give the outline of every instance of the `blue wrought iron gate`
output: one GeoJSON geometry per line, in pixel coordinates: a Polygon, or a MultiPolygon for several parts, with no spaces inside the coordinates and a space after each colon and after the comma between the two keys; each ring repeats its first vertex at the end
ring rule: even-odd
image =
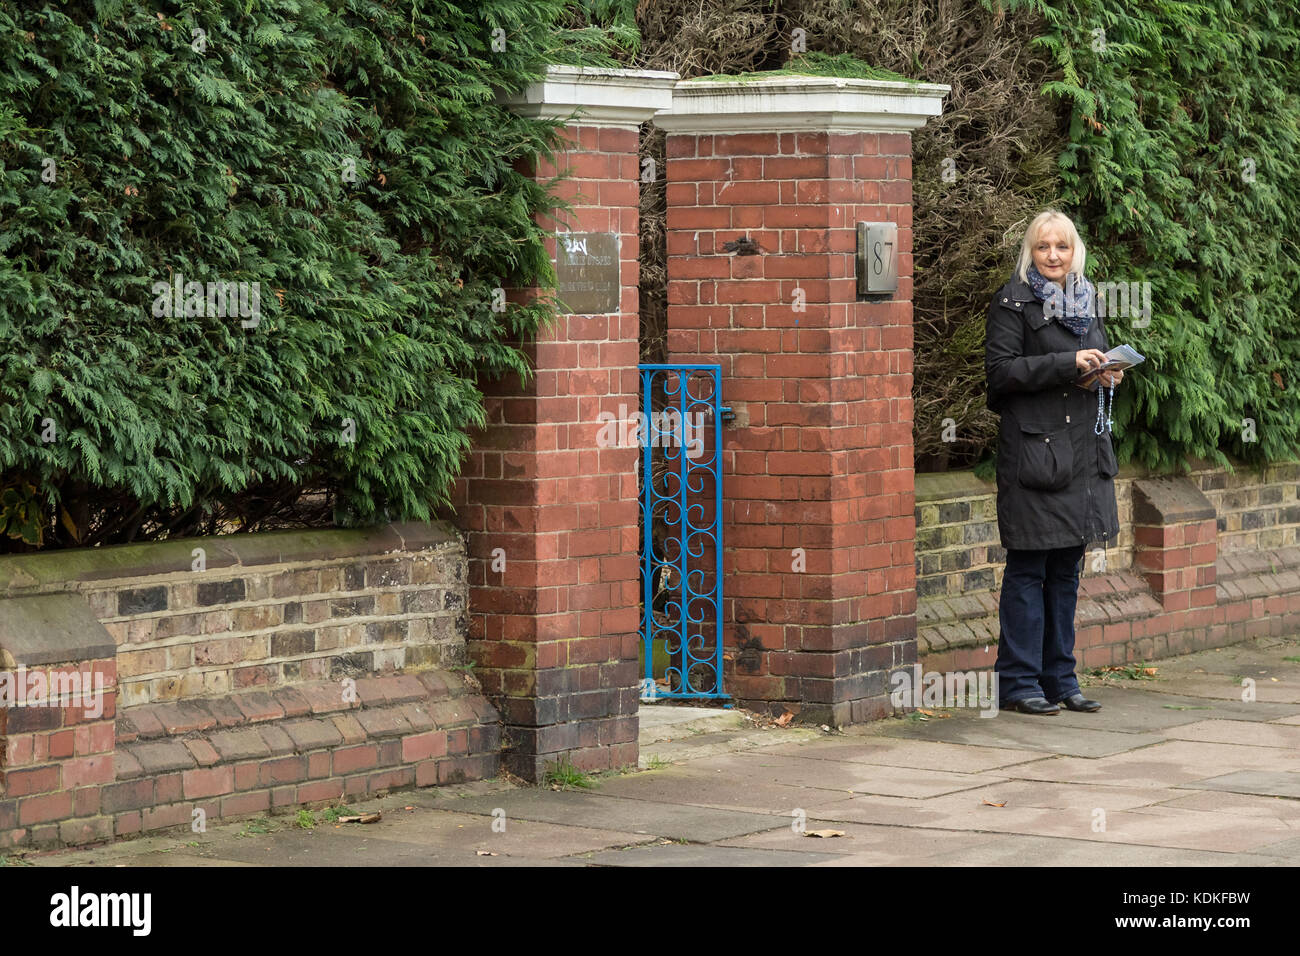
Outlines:
{"type": "Polygon", "coordinates": [[[721,423],[728,409],[720,404],[720,365],[640,365],[641,391],[640,443],[641,567],[641,634],[644,665],[641,694],[643,700],[662,698],[728,698],[722,687],[722,544],[721,423]]]}

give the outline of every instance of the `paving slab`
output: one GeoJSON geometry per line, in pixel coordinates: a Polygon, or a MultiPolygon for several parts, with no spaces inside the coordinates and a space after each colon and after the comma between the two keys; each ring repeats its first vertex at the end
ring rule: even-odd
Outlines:
{"type": "Polygon", "coordinates": [[[79,851],[75,854],[64,855],[55,853],[24,858],[28,865],[50,867],[80,867],[103,868],[142,867],[152,868],[167,867],[243,867],[263,865],[277,865],[274,861],[250,862],[222,857],[210,857],[198,855],[190,849],[143,851],[134,848],[127,851],[110,852],[110,846],[92,851],[79,851]]]}
{"type": "MultiPolygon", "coordinates": [[[[963,844],[949,852],[927,858],[926,865],[934,867],[1040,867],[1082,866],[1105,867],[1214,867],[1282,865],[1282,861],[1261,851],[1254,855],[1119,844],[1024,835],[1002,835],[998,839],[979,843],[963,844]]],[[[850,856],[825,865],[857,865],[850,856]]]]}
{"type": "MultiPolygon", "coordinates": [[[[1160,805],[1219,812],[1242,816],[1266,816],[1286,821],[1296,828],[1300,836],[1300,800],[1262,794],[1251,791],[1243,792],[1221,789],[1189,789],[1180,791],[1183,795],[1168,800],[1160,801],[1160,805]]],[[[1189,786],[1204,786],[1203,780],[1189,786]]]]}
{"type": "Polygon", "coordinates": [[[1210,850],[1233,853],[1247,852],[1291,838],[1297,832],[1287,821],[1273,818],[1244,816],[1229,813],[1201,811],[1161,805],[1111,813],[1106,816],[1106,837],[1123,843],[1210,850]]]}
{"type": "Polygon", "coordinates": [[[805,742],[821,738],[824,734],[815,730],[803,728],[786,728],[774,733],[769,729],[714,732],[690,735],[641,744],[638,765],[644,769],[651,769],[662,764],[677,764],[741,750],[764,748],[791,742],[805,742]]]}
{"type": "MultiPolygon", "coordinates": [[[[938,740],[953,743],[1004,749],[1031,750],[1084,757],[1098,757],[1121,753],[1136,747],[1159,742],[1164,738],[1156,734],[1133,733],[1094,729],[1072,723],[1059,716],[1037,716],[1001,711],[996,718],[988,719],[959,716],[953,719],[918,722],[891,719],[881,731],[884,735],[904,738],[938,740]]],[[[1082,717],[1093,715],[1071,715],[1082,717]]]]}
{"type": "Polygon", "coordinates": [[[1090,715],[1063,712],[1060,716],[1087,722],[1083,724],[1091,729],[1105,729],[1126,732],[1155,732],[1209,718],[1246,721],[1260,721],[1297,714],[1297,706],[1288,703],[1242,702],[1239,694],[1233,700],[1208,700],[1204,698],[1169,693],[1160,689],[1160,682],[1133,682],[1133,687],[1086,687],[1084,693],[1103,704],[1102,710],[1090,715]]]}
{"type": "Polygon", "coordinates": [[[846,793],[868,793],[908,797],[924,797],[959,791],[1000,781],[1005,778],[990,774],[949,772],[886,766],[776,754],[764,751],[725,755],[708,760],[707,767],[717,773],[729,776],[737,787],[749,786],[752,782],[789,784],[820,790],[831,790],[846,793]]]}
{"type": "Polygon", "coordinates": [[[814,818],[808,820],[802,833],[795,831],[789,826],[720,842],[727,846],[798,852],[803,852],[809,849],[838,857],[852,857],[861,865],[922,865],[935,856],[951,853],[958,846],[992,842],[1002,838],[999,834],[979,833],[962,834],[950,831],[855,823],[838,820],[814,818]],[[844,836],[829,838],[808,837],[806,832],[827,829],[843,831],[844,836]]]}
{"type": "Polygon", "coordinates": [[[1145,790],[1136,788],[1064,786],[1027,781],[1008,781],[1001,784],[928,799],[889,798],[872,795],[855,796],[852,800],[817,809],[817,816],[841,823],[851,822],[918,828],[953,829],[967,828],[972,832],[1039,832],[1042,823],[1051,821],[1064,812],[1068,812],[1066,833],[1072,836],[1091,828],[1095,811],[1099,808],[1107,812],[1154,805],[1186,793],[1170,789],[1145,790]]]}
{"type": "Polygon", "coordinates": [[[1254,852],[1258,854],[1279,858],[1279,865],[1300,866],[1300,836],[1291,839],[1259,848],[1254,852]]]}
{"type": "Polygon", "coordinates": [[[1254,723],[1225,720],[1204,720],[1169,729],[1166,736],[1176,739],[1233,744],[1244,746],[1300,749],[1300,727],[1260,722],[1254,723]]]}
{"type": "Polygon", "coordinates": [[[463,800],[456,808],[462,812],[488,814],[499,807],[505,810],[506,818],[576,825],[597,829],[612,829],[635,834],[639,838],[647,835],[696,843],[705,843],[783,825],[783,821],[770,815],[692,806],[681,806],[581,792],[526,789],[463,800]]]}
{"type": "MultiPolygon", "coordinates": [[[[1197,697],[1215,701],[1220,700],[1241,702],[1244,689],[1240,682],[1224,676],[1202,675],[1191,675],[1184,678],[1173,678],[1149,685],[1146,689],[1149,693],[1197,697]]],[[[1256,700],[1260,702],[1280,704],[1300,704],[1300,684],[1289,684],[1265,682],[1257,682],[1254,689],[1256,700]]]]}
{"type": "Polygon", "coordinates": [[[789,814],[793,808],[800,807],[810,812],[853,798],[848,790],[840,791],[812,788],[793,783],[773,783],[748,779],[743,787],[737,787],[735,777],[719,772],[717,768],[700,768],[688,764],[605,781],[600,786],[600,794],[671,804],[689,805],[767,814],[789,814]]]}
{"type": "MultiPolygon", "coordinates": [[[[1257,849],[1253,854],[1229,853],[1171,847],[1133,846],[1112,842],[1027,834],[928,830],[898,826],[874,826],[831,821],[809,821],[808,829],[839,828],[846,836],[823,841],[835,858],[814,865],[823,866],[1228,866],[1240,865],[1267,866],[1283,864],[1286,857],[1281,844],[1257,849]]],[[[787,828],[726,841],[726,845],[790,850],[807,838],[793,833],[787,828]]]]}
{"type": "Polygon", "coordinates": [[[449,866],[548,866],[565,863],[553,857],[532,855],[479,856],[475,851],[456,850],[377,837],[350,834],[278,831],[264,836],[256,842],[223,846],[219,851],[223,859],[233,859],[256,865],[277,866],[347,867],[362,866],[406,867],[449,866]]]}
{"type": "Polygon", "coordinates": [[[1016,767],[1016,778],[1072,783],[1143,787],[1179,787],[1207,777],[1206,770],[1228,772],[1243,770],[1267,770],[1300,771],[1300,753],[1276,748],[1248,747],[1191,741],[1171,740],[1129,752],[1093,759],[1061,756],[1016,767]]]}
{"type": "Polygon", "coordinates": [[[748,722],[743,712],[731,709],[666,704],[652,704],[642,703],[638,709],[640,743],[644,745],[668,739],[719,730],[730,730],[746,726],[748,722]]]}
{"type": "Polygon", "coordinates": [[[1260,816],[1251,817],[1160,806],[1141,806],[1121,811],[1089,806],[1085,797],[1079,806],[1066,809],[1048,809],[1021,805],[1008,800],[1003,807],[990,806],[974,799],[963,805],[928,800],[924,806],[906,808],[906,812],[882,812],[879,803],[868,808],[858,802],[832,808],[825,825],[836,826],[838,822],[858,818],[858,813],[876,823],[958,833],[1000,833],[1055,837],[1104,843],[1156,846],[1238,853],[1291,838],[1296,829],[1285,820],[1260,816]]]}
{"type": "Polygon", "coordinates": [[[814,852],[800,852],[715,846],[666,844],[632,848],[584,855],[580,860],[586,864],[602,866],[659,867],[782,867],[811,865],[836,858],[834,854],[814,852]]]}
{"type": "MultiPolygon", "coordinates": [[[[1186,795],[1186,791],[1170,788],[1148,788],[1113,786],[1081,786],[1034,780],[1012,779],[962,792],[917,801],[917,806],[936,810],[984,806],[983,801],[1006,804],[1001,809],[1023,807],[1051,810],[1121,810],[1154,805],[1186,795]]],[[[841,808],[837,805],[824,812],[838,812],[841,808]]],[[[871,797],[855,797],[855,804],[871,797]]]]}
{"type": "Polygon", "coordinates": [[[777,754],[918,769],[954,771],[972,773],[1001,769],[1045,757],[1041,751],[971,746],[927,740],[845,735],[806,743],[781,744],[765,748],[764,754],[777,754]]]}
{"type": "Polygon", "coordinates": [[[481,851],[496,853],[504,857],[560,858],[577,852],[625,846],[646,841],[649,837],[644,834],[572,825],[562,825],[502,817],[486,817],[473,813],[440,811],[433,813],[413,813],[386,818],[378,824],[361,826],[344,825],[340,835],[355,839],[369,836],[364,832],[382,826],[376,837],[424,848],[446,855],[468,857],[481,851]]]}
{"type": "MultiPolygon", "coordinates": [[[[1300,801],[1300,772],[1239,771],[1189,782],[1185,787],[1201,790],[1221,790],[1239,793],[1254,794],[1287,798],[1300,801]]],[[[1300,812],[1300,802],[1295,805],[1300,812]]]]}

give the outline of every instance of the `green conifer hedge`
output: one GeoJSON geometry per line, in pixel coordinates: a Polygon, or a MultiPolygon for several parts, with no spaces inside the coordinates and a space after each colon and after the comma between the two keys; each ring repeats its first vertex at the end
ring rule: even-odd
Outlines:
{"type": "Polygon", "coordinates": [[[514,90],[537,78],[561,34],[562,0],[465,0],[419,3],[300,0],[195,0],[156,3],[100,1],[9,3],[0,8],[0,497],[0,549],[102,543],[265,526],[312,497],[343,524],[426,517],[444,498],[483,411],[476,376],[526,370],[524,355],[509,343],[534,330],[547,313],[545,302],[493,311],[494,291],[551,275],[534,212],[551,205],[546,190],[516,169],[551,144],[555,125],[519,119],[493,102],[497,89],[514,90]]]}

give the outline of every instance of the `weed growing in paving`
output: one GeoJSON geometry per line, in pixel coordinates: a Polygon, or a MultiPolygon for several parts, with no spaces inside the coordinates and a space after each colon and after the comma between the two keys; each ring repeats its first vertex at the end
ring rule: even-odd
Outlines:
{"type": "Polygon", "coordinates": [[[1156,680],[1157,668],[1143,661],[1135,664],[1115,665],[1091,669],[1088,673],[1093,676],[1126,680],[1156,680]]]}
{"type": "Polygon", "coordinates": [[[237,836],[239,838],[246,838],[257,835],[262,835],[273,832],[276,828],[269,819],[262,817],[248,822],[237,836]]]}
{"type": "Polygon", "coordinates": [[[567,789],[574,788],[591,789],[598,785],[596,780],[591,776],[573,767],[570,761],[566,758],[550,766],[544,776],[543,783],[555,789],[567,789]]]}

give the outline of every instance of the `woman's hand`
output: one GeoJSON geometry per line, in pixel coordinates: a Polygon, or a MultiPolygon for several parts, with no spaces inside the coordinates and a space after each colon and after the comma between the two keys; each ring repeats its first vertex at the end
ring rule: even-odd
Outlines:
{"type": "Polygon", "coordinates": [[[1097,349],[1084,349],[1075,353],[1075,362],[1081,373],[1086,373],[1094,370],[1107,362],[1106,355],[1097,349]]]}
{"type": "Polygon", "coordinates": [[[1123,377],[1123,370],[1111,370],[1103,372],[1099,375],[1099,381],[1106,386],[1111,386],[1119,384],[1123,377]]]}

